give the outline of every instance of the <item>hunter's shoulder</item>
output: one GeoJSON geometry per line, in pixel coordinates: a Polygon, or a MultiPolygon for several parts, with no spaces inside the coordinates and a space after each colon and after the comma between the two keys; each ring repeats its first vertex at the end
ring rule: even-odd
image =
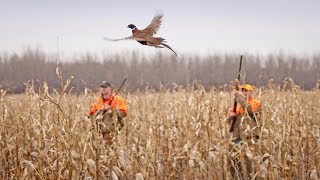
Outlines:
{"type": "Polygon", "coordinates": [[[255,103],[261,104],[261,100],[257,99],[253,98],[255,99],[252,99],[252,102],[255,103]]]}
{"type": "Polygon", "coordinates": [[[115,96],[115,99],[119,101],[125,101],[125,99],[121,96],[117,96],[119,95],[115,96]]]}
{"type": "Polygon", "coordinates": [[[251,103],[250,101],[251,106],[253,106],[253,108],[257,109],[261,108],[262,105],[261,100],[256,99],[252,99],[251,103]]]}
{"type": "Polygon", "coordinates": [[[101,96],[100,96],[96,98],[95,101],[96,102],[102,102],[103,100],[101,96]]]}

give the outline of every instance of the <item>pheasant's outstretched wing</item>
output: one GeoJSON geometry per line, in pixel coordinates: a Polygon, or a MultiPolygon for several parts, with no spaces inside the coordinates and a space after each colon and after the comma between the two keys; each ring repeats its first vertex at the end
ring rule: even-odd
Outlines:
{"type": "Polygon", "coordinates": [[[182,61],[182,60],[172,48],[168,45],[164,43],[162,43],[160,44],[167,48],[171,50],[176,56],[180,61],[181,63],[182,61]]]}
{"type": "Polygon", "coordinates": [[[112,39],[107,37],[103,37],[102,39],[108,41],[114,41],[129,40],[143,41],[146,39],[139,38],[133,37],[135,36],[130,36],[128,37],[116,39],[112,39]]]}
{"type": "Polygon", "coordinates": [[[141,31],[145,31],[144,32],[149,34],[153,36],[154,35],[156,34],[160,27],[161,26],[163,14],[156,14],[155,16],[149,25],[144,29],[141,31]]]}
{"type": "Polygon", "coordinates": [[[103,37],[102,39],[108,41],[115,41],[128,40],[135,40],[133,36],[130,36],[128,37],[116,39],[112,39],[107,37],[103,37]]]}

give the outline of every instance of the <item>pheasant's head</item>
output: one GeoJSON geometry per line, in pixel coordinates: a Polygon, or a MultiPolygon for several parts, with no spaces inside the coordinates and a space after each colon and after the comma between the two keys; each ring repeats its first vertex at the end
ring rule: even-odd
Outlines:
{"type": "Polygon", "coordinates": [[[136,29],[136,26],[132,24],[129,24],[127,27],[133,30],[136,29]]]}

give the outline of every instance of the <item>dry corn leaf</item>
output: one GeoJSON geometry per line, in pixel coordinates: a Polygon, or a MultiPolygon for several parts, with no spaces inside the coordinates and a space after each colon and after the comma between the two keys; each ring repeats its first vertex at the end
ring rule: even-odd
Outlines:
{"type": "Polygon", "coordinates": [[[144,180],[144,177],[142,173],[139,173],[135,174],[135,180],[144,180]]]}

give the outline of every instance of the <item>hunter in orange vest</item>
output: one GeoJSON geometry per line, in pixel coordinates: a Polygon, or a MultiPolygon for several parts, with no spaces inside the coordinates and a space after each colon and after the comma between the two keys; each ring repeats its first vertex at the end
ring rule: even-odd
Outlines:
{"type": "Polygon", "coordinates": [[[111,110],[118,110],[122,115],[123,116],[127,116],[127,109],[125,100],[122,97],[114,95],[112,92],[111,84],[108,82],[104,81],[100,86],[100,89],[101,95],[96,101],[96,102],[91,105],[89,115],[94,115],[97,111],[106,110],[106,111],[111,110]]]}
{"type": "Polygon", "coordinates": [[[90,107],[89,116],[97,119],[98,120],[99,128],[105,140],[108,145],[111,145],[113,140],[115,128],[116,123],[120,130],[124,125],[124,118],[127,116],[128,112],[125,100],[121,97],[117,95],[116,95],[112,92],[112,88],[110,83],[106,81],[103,81],[100,86],[100,91],[101,95],[90,107]],[[117,119],[117,122],[115,123],[114,119],[117,119]]]}
{"type": "Polygon", "coordinates": [[[257,116],[260,114],[258,113],[260,110],[262,105],[260,100],[254,98],[253,91],[253,86],[252,86],[248,84],[243,84],[245,85],[240,86],[240,91],[238,91],[234,90],[233,93],[235,96],[237,104],[235,113],[234,111],[234,107],[231,107],[229,111],[228,117],[227,119],[230,124],[232,120],[232,119],[236,118],[233,131],[232,130],[234,140],[236,141],[240,141],[246,139],[257,138],[255,139],[259,138],[259,130],[257,124],[257,116]],[[246,117],[244,118],[241,117],[246,117]]]}

